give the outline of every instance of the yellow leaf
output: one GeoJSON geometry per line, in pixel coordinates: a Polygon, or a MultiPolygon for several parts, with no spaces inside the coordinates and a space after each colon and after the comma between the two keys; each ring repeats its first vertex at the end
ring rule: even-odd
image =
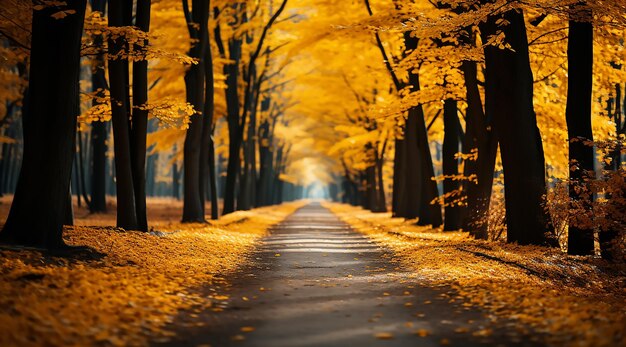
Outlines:
{"type": "Polygon", "coordinates": [[[375,338],[383,340],[389,340],[394,338],[393,334],[385,332],[380,332],[382,333],[378,333],[374,334],[375,338]]]}

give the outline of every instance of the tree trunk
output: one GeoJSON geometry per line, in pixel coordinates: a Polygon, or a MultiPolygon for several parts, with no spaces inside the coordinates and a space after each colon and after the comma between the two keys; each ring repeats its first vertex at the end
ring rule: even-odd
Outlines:
{"type": "Polygon", "coordinates": [[[192,4],[192,11],[185,9],[190,38],[196,40],[191,47],[188,55],[199,60],[199,64],[191,65],[185,74],[186,96],[189,103],[193,105],[197,113],[191,116],[191,120],[186,135],[184,146],[184,201],[182,222],[205,222],[204,175],[202,161],[208,161],[208,157],[201,158],[203,133],[205,112],[204,100],[205,96],[205,66],[206,50],[208,42],[208,1],[194,0],[192,4]]]}
{"type": "MultiPolygon", "coordinates": [[[[420,171],[417,176],[421,183],[421,193],[415,197],[420,201],[410,202],[419,205],[418,225],[431,225],[436,228],[442,224],[442,218],[440,205],[430,203],[439,196],[437,184],[432,178],[434,177],[434,168],[428,140],[428,133],[425,122],[423,108],[421,104],[409,111],[409,119],[413,118],[415,129],[416,152],[417,156],[413,156],[411,152],[407,152],[407,166],[413,163],[419,162],[418,170],[420,171]]],[[[417,49],[418,43],[418,38],[410,36],[410,33],[405,33],[404,39],[407,50],[413,50],[417,49]]],[[[409,80],[414,92],[420,90],[419,74],[415,73],[409,73],[409,80]]],[[[411,144],[407,138],[407,149],[411,151],[411,144]]],[[[409,124],[407,120],[407,136],[410,134],[409,124]]],[[[411,174],[407,171],[407,180],[411,180],[411,174]]]]}
{"type": "Polygon", "coordinates": [[[545,244],[547,240],[546,234],[549,230],[549,219],[542,205],[546,191],[545,182],[545,165],[542,144],[533,107],[533,78],[529,60],[528,45],[523,13],[511,10],[501,16],[509,24],[505,26],[497,26],[496,21],[500,18],[489,17],[486,23],[480,25],[484,43],[490,35],[494,35],[499,30],[503,31],[512,50],[489,46],[484,47],[486,70],[486,112],[493,116],[493,123],[500,146],[504,172],[507,228],[507,241],[523,244],[545,244]]]}
{"type": "MultiPolygon", "coordinates": [[[[569,20],[568,55],[568,92],[566,110],[566,119],[568,128],[570,175],[569,197],[573,201],[581,201],[587,208],[591,208],[591,195],[589,191],[580,195],[578,191],[586,186],[585,180],[594,171],[594,154],[592,142],[593,138],[591,123],[593,56],[593,25],[589,22],[569,20]]],[[[594,250],[593,229],[588,229],[570,224],[568,231],[568,254],[583,255],[593,254],[594,250]]]]}
{"type": "Polygon", "coordinates": [[[259,160],[260,164],[259,171],[259,178],[257,190],[258,191],[256,204],[258,207],[270,205],[271,201],[271,185],[273,174],[273,160],[271,148],[270,126],[269,121],[265,120],[259,125],[259,160]]]}
{"type": "Polygon", "coordinates": [[[403,163],[402,157],[403,153],[402,153],[404,146],[404,140],[400,138],[396,135],[396,137],[394,140],[394,154],[393,171],[392,194],[392,215],[395,217],[400,217],[400,206],[399,202],[401,199],[401,195],[404,191],[399,188],[402,186],[405,179],[405,170],[402,165],[403,163]]]}
{"type": "Polygon", "coordinates": [[[229,153],[226,176],[226,185],[224,193],[224,199],[223,214],[233,213],[235,209],[235,200],[237,189],[237,178],[240,173],[240,152],[242,140],[241,137],[242,133],[240,129],[240,114],[238,84],[239,66],[242,50],[242,43],[241,39],[231,39],[229,46],[229,57],[231,62],[224,67],[225,72],[227,76],[226,79],[227,88],[226,92],[227,112],[227,119],[229,135],[229,153]]]}
{"type": "Polygon", "coordinates": [[[443,116],[444,126],[443,155],[442,162],[444,179],[443,184],[445,199],[445,221],[443,231],[449,231],[461,229],[460,207],[454,201],[458,199],[458,195],[450,196],[459,190],[459,181],[453,178],[458,175],[458,159],[455,157],[458,152],[459,146],[459,123],[457,109],[457,101],[453,99],[445,99],[444,104],[443,116]]]}
{"type": "MultiPolygon", "coordinates": [[[[107,146],[106,142],[108,135],[108,123],[98,121],[92,123],[91,133],[92,151],[90,170],[91,183],[91,202],[89,206],[91,213],[103,213],[107,211],[106,202],[106,159],[107,146]]],[[[104,55],[100,53],[95,56],[92,68],[92,92],[98,91],[97,97],[92,102],[93,107],[102,102],[97,99],[104,97],[104,92],[107,88],[105,73],[105,68],[104,55]]],[[[100,12],[104,14],[106,5],[106,0],[92,0],[91,3],[92,10],[100,12]]],[[[99,48],[103,49],[103,39],[101,34],[94,37],[94,45],[99,48]]]]}
{"type": "Polygon", "coordinates": [[[467,107],[466,112],[466,132],[463,146],[465,154],[471,153],[472,149],[477,149],[477,158],[473,160],[465,160],[464,165],[464,177],[476,176],[476,182],[468,182],[464,185],[467,192],[467,206],[464,210],[468,214],[463,220],[463,230],[469,230],[471,235],[478,239],[488,239],[488,227],[487,218],[492,190],[495,162],[497,151],[497,142],[488,122],[493,116],[487,117],[484,112],[477,80],[477,63],[472,61],[464,61],[461,68],[463,72],[466,90],[467,107]]]}
{"type": "Polygon", "coordinates": [[[172,165],[172,195],[176,200],[180,200],[180,174],[177,163],[175,161],[172,165]]]}
{"type": "Polygon", "coordinates": [[[48,6],[41,10],[33,11],[28,108],[23,116],[24,138],[24,152],[22,165],[15,194],[7,221],[0,235],[0,241],[7,243],[48,248],[62,248],[66,246],[62,238],[62,232],[67,210],[70,179],[75,141],[76,121],[79,110],[78,104],[81,38],[86,5],[86,0],[67,1],[68,5],[48,6]],[[75,12],[60,19],[53,18],[52,15],[62,10],[75,12]]]}
{"type": "MultiPolygon", "coordinates": [[[[138,230],[144,231],[148,231],[146,204],[146,143],[148,123],[148,112],[145,108],[148,101],[148,61],[145,59],[133,62],[133,76],[132,80],[133,96],[133,100],[132,121],[130,131],[130,144],[133,184],[136,214],[138,226],[138,230]]],[[[145,33],[149,31],[150,20],[151,0],[137,0],[136,9],[135,26],[145,33]]],[[[136,46],[137,51],[141,49],[141,46],[136,46]]],[[[147,40],[144,45],[148,44],[147,40]]]]}
{"type": "MultiPolygon", "coordinates": [[[[128,230],[137,230],[139,226],[135,206],[135,191],[132,170],[132,164],[129,123],[130,119],[129,94],[127,77],[128,71],[128,59],[118,58],[109,60],[109,73],[112,119],[114,140],[115,163],[117,202],[117,226],[128,230]]],[[[109,26],[114,27],[126,26],[131,24],[129,20],[131,8],[120,0],[109,3],[109,26]]],[[[116,54],[127,45],[124,38],[109,39],[109,48],[112,54],[116,54]]]]}
{"type": "Polygon", "coordinates": [[[423,159],[418,153],[417,136],[417,123],[420,116],[419,110],[420,106],[409,109],[405,127],[404,138],[400,144],[401,148],[400,155],[402,173],[403,177],[399,180],[398,187],[399,191],[398,196],[398,207],[397,216],[402,218],[413,219],[417,218],[420,214],[423,189],[423,181],[422,176],[423,172],[421,168],[423,159]]]}
{"type": "MultiPolygon", "coordinates": [[[[204,115],[201,142],[200,161],[200,165],[202,176],[201,182],[204,187],[208,178],[208,186],[210,190],[211,210],[211,219],[215,220],[218,219],[218,213],[217,180],[215,168],[215,151],[213,139],[214,125],[213,126],[214,112],[214,81],[212,51],[207,31],[205,55],[204,59],[205,85],[204,115]]],[[[210,7],[210,1],[207,5],[207,12],[210,7]]]]}
{"type": "Polygon", "coordinates": [[[377,186],[377,191],[378,197],[377,195],[378,211],[381,212],[387,212],[386,198],[385,194],[384,183],[383,177],[384,177],[383,171],[384,161],[384,157],[385,149],[383,149],[379,158],[377,155],[376,162],[377,186]]]}

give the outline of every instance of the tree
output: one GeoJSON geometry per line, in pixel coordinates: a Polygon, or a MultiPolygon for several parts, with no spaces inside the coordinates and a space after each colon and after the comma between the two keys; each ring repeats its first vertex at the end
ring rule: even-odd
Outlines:
{"type": "Polygon", "coordinates": [[[453,195],[460,187],[459,181],[455,178],[459,175],[458,164],[458,160],[456,156],[459,151],[459,134],[462,130],[459,121],[458,116],[457,101],[451,98],[444,100],[443,120],[444,124],[443,157],[443,163],[442,163],[444,179],[444,195],[448,201],[445,201],[445,210],[444,231],[449,231],[461,229],[461,211],[460,206],[456,203],[456,199],[453,195]]]}
{"type": "MultiPolygon", "coordinates": [[[[570,179],[569,195],[574,203],[578,202],[590,209],[592,196],[585,184],[589,179],[594,169],[593,135],[591,126],[593,73],[593,26],[591,22],[592,18],[590,11],[582,4],[572,6],[573,13],[569,22],[568,53],[568,90],[566,112],[566,117],[569,143],[570,179]]],[[[568,232],[568,254],[583,255],[594,254],[593,228],[570,224],[568,232]]]]}
{"type": "MultiPolygon", "coordinates": [[[[129,85],[130,86],[129,58],[130,46],[128,39],[123,32],[109,39],[109,74],[114,144],[117,193],[117,226],[126,229],[148,231],[145,198],[145,169],[147,118],[148,113],[146,108],[147,94],[147,62],[137,61],[133,62],[133,99],[131,104],[129,85]]],[[[132,3],[119,0],[111,0],[109,6],[109,26],[113,28],[128,27],[132,25],[133,11],[132,3]]],[[[142,32],[148,32],[151,0],[140,0],[137,4],[135,17],[137,28],[142,32]]],[[[139,39],[133,46],[133,51],[139,50],[147,45],[146,39],[139,39]]],[[[145,60],[145,56],[134,59],[145,60]]]]}
{"type": "Polygon", "coordinates": [[[524,16],[522,10],[510,10],[500,15],[491,15],[480,26],[483,42],[489,42],[490,37],[497,34],[498,29],[503,32],[510,49],[504,49],[491,45],[485,46],[485,103],[486,113],[493,117],[493,124],[500,147],[504,174],[507,229],[507,241],[523,244],[546,244],[546,234],[550,227],[548,218],[541,204],[546,193],[544,153],[533,107],[533,77],[530,64],[524,16]],[[497,23],[500,18],[506,23],[499,27],[497,23]]]}
{"type": "MultiPolygon", "coordinates": [[[[469,230],[472,235],[479,239],[488,239],[488,233],[487,212],[488,214],[493,181],[493,177],[497,151],[497,143],[489,122],[490,118],[486,116],[484,111],[477,79],[477,62],[469,60],[463,60],[461,67],[465,85],[467,106],[466,111],[466,119],[465,136],[463,146],[466,155],[471,154],[472,150],[476,149],[476,154],[472,160],[464,160],[464,177],[470,177],[475,174],[476,182],[467,181],[465,185],[467,200],[467,207],[463,210],[466,215],[463,219],[463,230],[469,230]]],[[[461,40],[474,47],[474,39],[472,34],[461,36],[461,40]]],[[[471,29],[466,31],[471,34],[471,29]]]]}
{"type": "Polygon", "coordinates": [[[66,248],[62,235],[67,205],[75,138],[77,117],[79,113],[78,90],[81,39],[86,5],[86,0],[75,0],[57,4],[47,4],[35,0],[33,14],[28,103],[23,116],[24,132],[24,157],[12,206],[6,223],[0,235],[1,242],[54,249],[66,248]],[[33,219],[34,210],[39,210],[39,215],[33,219]]]}
{"type": "MultiPolygon", "coordinates": [[[[227,88],[226,94],[227,106],[227,119],[229,135],[229,151],[226,182],[224,194],[224,203],[223,214],[228,214],[235,210],[236,185],[241,168],[241,158],[240,153],[244,135],[245,126],[252,107],[256,106],[253,100],[254,85],[253,84],[257,61],[262,51],[265,40],[270,29],[284,10],[288,0],[284,0],[263,26],[261,33],[244,69],[243,79],[244,84],[243,103],[241,108],[238,90],[239,82],[240,64],[242,60],[242,52],[243,38],[235,35],[228,40],[228,48],[230,63],[224,66],[224,71],[227,76],[226,80],[227,88]]],[[[246,19],[245,14],[245,5],[238,4],[233,7],[234,11],[238,13],[235,19],[236,26],[242,25],[246,19]]],[[[216,35],[221,55],[225,58],[225,49],[220,36],[216,35]]],[[[240,189],[246,189],[240,184],[240,189]]]]}
{"type": "Polygon", "coordinates": [[[212,66],[210,58],[210,49],[208,33],[209,2],[200,0],[194,0],[192,4],[192,10],[189,9],[188,2],[184,0],[183,7],[190,38],[195,41],[190,48],[188,55],[198,60],[197,64],[192,64],[185,74],[185,80],[187,101],[194,106],[197,113],[191,117],[189,127],[186,134],[184,148],[184,174],[183,178],[184,188],[183,222],[205,222],[205,194],[204,190],[207,172],[205,163],[209,160],[207,150],[209,144],[206,137],[211,128],[204,123],[211,120],[212,114],[206,114],[207,111],[212,113],[212,105],[205,105],[205,93],[207,98],[212,98],[213,88],[213,79],[207,80],[207,72],[212,75],[212,66]]]}

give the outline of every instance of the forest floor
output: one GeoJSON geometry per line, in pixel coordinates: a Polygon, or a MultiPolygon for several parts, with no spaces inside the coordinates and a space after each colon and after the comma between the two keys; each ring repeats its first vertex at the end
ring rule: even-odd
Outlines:
{"type": "Polygon", "coordinates": [[[458,294],[448,297],[451,303],[461,299],[465,307],[479,307],[493,314],[492,318],[517,321],[519,329],[529,329],[543,336],[547,344],[562,346],[626,346],[626,266],[622,264],[610,264],[597,257],[568,256],[558,249],[473,240],[464,232],[445,232],[415,225],[414,221],[392,218],[390,213],[374,213],[355,207],[341,204],[323,203],[342,220],[371,239],[391,250],[403,268],[411,271],[418,276],[423,284],[433,286],[450,286],[458,294]]]}
{"type": "MultiPolygon", "coordinates": [[[[125,231],[112,227],[115,223],[114,205],[107,214],[89,215],[80,209],[75,210],[76,226],[66,228],[64,235],[66,242],[73,245],[87,245],[95,250],[93,257],[81,255],[75,258],[60,257],[35,250],[0,248],[0,346],[87,346],[92,345],[113,346],[146,345],[149,340],[167,339],[172,333],[163,328],[179,310],[193,307],[205,310],[219,310],[213,305],[221,299],[220,293],[212,291],[210,295],[199,295],[197,288],[212,288],[245,262],[259,239],[267,234],[269,227],[281,221],[305,203],[304,201],[234,213],[208,224],[180,224],[181,204],[170,199],[148,199],[148,207],[153,233],[125,231]]],[[[1,206],[4,219],[10,204],[3,200],[1,206]]]]}
{"type": "MultiPolygon", "coordinates": [[[[610,265],[595,257],[572,257],[552,249],[473,240],[464,232],[445,233],[392,217],[389,213],[373,213],[351,206],[331,203],[309,204],[305,201],[235,213],[208,224],[179,224],[181,203],[170,199],[149,199],[152,233],[128,232],[111,227],[115,223],[114,212],[89,216],[85,210],[75,209],[77,227],[68,227],[65,233],[67,243],[90,246],[98,252],[93,257],[63,258],[33,250],[0,249],[0,346],[151,345],[224,346],[371,345],[502,345],[615,346],[626,345],[626,270],[623,265],[610,265]]],[[[8,203],[0,199],[0,213],[6,216],[8,203]]]]}

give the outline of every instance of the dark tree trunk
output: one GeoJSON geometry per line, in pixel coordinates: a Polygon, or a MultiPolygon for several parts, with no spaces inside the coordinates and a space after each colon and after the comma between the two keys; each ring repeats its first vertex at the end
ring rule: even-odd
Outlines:
{"type": "Polygon", "coordinates": [[[240,111],[239,102],[238,83],[239,67],[242,51],[242,43],[241,39],[234,39],[229,41],[229,56],[232,62],[224,67],[225,72],[227,76],[226,79],[227,88],[226,92],[227,112],[227,119],[229,135],[229,153],[226,176],[226,185],[224,193],[224,199],[223,214],[233,213],[235,209],[235,200],[237,188],[237,178],[240,173],[240,152],[242,140],[241,136],[240,111]]]}
{"type": "MultiPolygon", "coordinates": [[[[205,56],[204,61],[205,69],[205,90],[204,113],[201,144],[202,144],[200,156],[201,168],[202,175],[201,182],[205,185],[208,178],[208,186],[210,191],[211,209],[211,219],[215,220],[218,219],[219,210],[217,192],[217,180],[215,168],[215,151],[213,139],[214,125],[213,126],[214,110],[214,81],[212,53],[207,31],[205,56]]],[[[210,2],[207,6],[207,12],[210,7],[210,2]]]]}
{"type": "Polygon", "coordinates": [[[444,194],[449,194],[445,199],[445,216],[444,231],[449,231],[461,229],[461,218],[459,205],[453,201],[458,200],[458,195],[451,196],[454,192],[458,192],[460,186],[459,181],[453,178],[458,175],[458,159],[455,157],[459,149],[459,134],[460,130],[457,109],[457,101],[452,99],[446,99],[444,102],[443,119],[444,123],[444,137],[442,149],[443,155],[442,162],[444,179],[443,184],[444,194]]]}
{"type": "Polygon", "coordinates": [[[272,188],[271,184],[273,175],[273,158],[271,150],[270,123],[266,120],[259,125],[259,160],[260,164],[259,171],[259,180],[257,190],[258,191],[256,205],[259,206],[268,206],[271,202],[271,194],[272,188]]]}
{"type": "Polygon", "coordinates": [[[180,174],[178,166],[176,162],[175,161],[172,165],[172,195],[175,199],[180,200],[180,174]]]}
{"type": "Polygon", "coordinates": [[[252,85],[249,89],[248,95],[244,95],[250,100],[246,104],[249,108],[247,111],[250,117],[247,128],[247,134],[245,142],[243,146],[244,156],[244,166],[242,172],[242,180],[237,205],[239,210],[247,210],[253,207],[256,200],[256,182],[257,178],[256,167],[256,111],[258,106],[259,86],[255,81],[257,80],[256,71],[256,66],[253,62],[250,66],[251,70],[248,73],[252,75],[251,80],[252,85]]]}
{"type": "Polygon", "coordinates": [[[476,176],[476,182],[467,182],[465,186],[467,193],[467,206],[464,210],[467,214],[463,222],[463,229],[468,231],[477,239],[488,239],[488,229],[487,216],[491,196],[497,148],[497,142],[488,122],[494,116],[486,117],[483,107],[477,81],[477,63],[472,61],[464,61],[461,68],[463,72],[466,90],[467,107],[466,112],[466,129],[463,148],[466,154],[471,153],[472,149],[477,149],[477,158],[473,160],[466,160],[464,164],[464,177],[476,176]]]}
{"type": "Polygon", "coordinates": [[[92,146],[92,164],[90,168],[91,172],[91,196],[90,213],[102,213],[107,211],[106,202],[106,156],[107,148],[106,141],[108,129],[108,124],[103,122],[92,122],[91,136],[92,146]]]}
{"type": "Polygon", "coordinates": [[[493,116],[493,123],[500,146],[505,180],[505,189],[507,232],[507,241],[523,244],[544,244],[548,241],[546,234],[549,230],[549,219],[542,205],[546,191],[544,154],[540,135],[536,122],[536,117],[533,107],[533,78],[529,60],[528,45],[523,13],[516,11],[508,11],[501,16],[509,24],[505,26],[497,26],[496,21],[500,18],[489,17],[486,23],[480,25],[484,41],[499,30],[503,31],[512,50],[489,46],[485,46],[486,82],[486,113],[493,116]]]}
{"type": "MultiPolygon", "coordinates": [[[[569,145],[570,179],[569,196],[574,201],[581,201],[587,208],[591,208],[590,194],[579,194],[578,189],[585,187],[585,178],[592,174],[594,169],[594,154],[593,145],[586,142],[593,142],[593,137],[591,123],[593,55],[593,27],[591,22],[586,22],[570,20],[569,24],[568,53],[568,91],[566,113],[569,145]]],[[[570,224],[568,231],[568,254],[583,255],[593,254],[594,250],[593,229],[587,229],[570,224]]]]}
{"type": "MultiPolygon", "coordinates": [[[[414,112],[413,114],[416,133],[417,158],[410,155],[412,153],[407,151],[407,164],[413,162],[419,162],[419,174],[417,179],[421,180],[421,193],[417,196],[419,200],[418,207],[419,205],[418,225],[431,225],[438,228],[442,223],[441,207],[437,204],[430,203],[439,196],[437,184],[432,178],[434,177],[434,168],[428,140],[428,133],[425,122],[422,105],[420,105],[413,108],[414,112]]],[[[417,49],[418,39],[407,33],[405,36],[405,44],[408,50],[412,50],[417,49]]],[[[420,90],[419,74],[414,73],[409,73],[409,81],[414,91],[420,90]]],[[[412,180],[411,176],[407,173],[407,180],[412,180]]],[[[411,111],[409,111],[409,118],[411,118],[411,111]]],[[[410,151],[411,147],[407,146],[410,151]]]]}
{"type": "Polygon", "coordinates": [[[375,163],[376,163],[377,196],[378,212],[387,212],[386,196],[385,196],[383,167],[384,165],[384,157],[385,149],[383,148],[380,155],[376,157],[375,163]]]}
{"type": "MultiPolygon", "coordinates": [[[[91,206],[91,201],[89,198],[86,187],[86,171],[84,167],[84,160],[83,158],[86,151],[84,150],[83,143],[82,133],[79,131],[77,131],[77,151],[76,153],[77,157],[77,161],[78,183],[80,187],[80,191],[79,195],[83,198],[87,207],[91,206]]],[[[78,103],[81,101],[77,101],[78,103]]]]}
{"type": "Polygon", "coordinates": [[[74,225],[74,219],[73,202],[71,189],[69,189],[65,199],[67,199],[66,204],[64,219],[63,225],[67,225],[70,226],[74,225]]]}
{"type": "MultiPolygon", "coordinates": [[[[92,151],[90,170],[91,182],[91,202],[89,206],[91,213],[102,213],[107,211],[106,202],[106,159],[107,146],[106,142],[108,135],[108,123],[98,121],[92,123],[91,133],[92,151]]],[[[92,92],[99,91],[97,97],[104,98],[104,92],[107,88],[105,73],[104,55],[100,53],[94,57],[94,65],[92,68],[92,92]]],[[[92,0],[91,3],[92,10],[100,12],[104,14],[106,5],[106,0],[92,0]]],[[[103,39],[101,34],[94,37],[94,45],[103,49],[103,39]]],[[[96,98],[92,102],[94,106],[102,102],[96,98]]]]}
{"type": "Polygon", "coordinates": [[[400,138],[396,135],[394,142],[394,154],[393,171],[392,194],[392,213],[394,217],[400,217],[400,206],[399,202],[401,199],[401,195],[404,192],[400,188],[405,180],[405,170],[402,166],[403,162],[402,158],[404,145],[404,140],[400,138]]]}
{"type": "MultiPolygon", "coordinates": [[[[133,62],[133,76],[132,80],[133,96],[133,100],[132,121],[130,131],[130,143],[132,171],[134,193],[136,214],[138,226],[138,230],[144,231],[148,231],[146,204],[146,143],[148,123],[148,112],[145,108],[148,101],[148,61],[145,59],[133,62]]],[[[143,32],[149,32],[150,20],[151,0],[137,0],[136,9],[135,26],[143,32]]],[[[136,46],[136,50],[141,50],[141,46],[136,46]]],[[[142,44],[148,45],[147,40],[142,44]]]]}
{"type": "MultiPolygon", "coordinates": [[[[118,58],[109,60],[109,73],[112,119],[114,142],[117,206],[117,226],[128,230],[137,230],[139,226],[135,206],[135,191],[132,170],[132,162],[129,124],[130,118],[128,75],[128,59],[118,58]]],[[[129,20],[132,10],[132,3],[125,3],[120,0],[112,1],[109,5],[109,26],[116,27],[132,25],[129,20]]],[[[116,54],[126,46],[124,38],[109,40],[109,48],[112,54],[116,54]]]]}
{"type": "Polygon", "coordinates": [[[421,208],[421,196],[423,192],[422,165],[423,158],[418,154],[417,126],[418,118],[424,114],[419,112],[422,107],[418,106],[408,110],[408,115],[404,129],[404,138],[399,145],[402,146],[400,152],[400,157],[401,163],[398,168],[402,170],[402,177],[400,177],[398,184],[398,205],[397,216],[409,219],[414,219],[419,217],[421,208]]]}
{"type": "Polygon", "coordinates": [[[376,174],[376,169],[374,165],[372,165],[365,170],[364,174],[365,196],[365,201],[367,201],[367,209],[373,212],[379,212],[378,208],[379,208],[377,200],[377,195],[376,174]]]}
{"type": "MultiPolygon", "coordinates": [[[[205,80],[206,76],[205,69],[206,52],[208,44],[208,15],[209,5],[207,1],[195,0],[192,3],[192,12],[187,7],[185,11],[189,33],[191,39],[197,40],[190,49],[188,55],[199,60],[199,64],[191,65],[185,75],[185,80],[187,100],[199,112],[191,117],[191,122],[187,131],[184,147],[184,191],[183,222],[205,222],[205,203],[204,195],[206,167],[203,163],[208,161],[208,155],[202,159],[201,154],[208,153],[202,147],[203,132],[205,127],[204,123],[205,113],[205,80]]],[[[188,1],[183,1],[185,7],[188,1]]]]}
{"type": "Polygon", "coordinates": [[[69,187],[75,141],[76,121],[79,110],[78,104],[81,38],[86,5],[86,0],[67,1],[68,5],[50,6],[33,11],[28,108],[23,116],[24,138],[24,154],[15,195],[7,221],[0,235],[1,242],[48,248],[61,248],[65,246],[62,236],[63,224],[66,219],[69,187]],[[57,20],[51,16],[61,10],[74,11],[73,14],[57,20]]]}

